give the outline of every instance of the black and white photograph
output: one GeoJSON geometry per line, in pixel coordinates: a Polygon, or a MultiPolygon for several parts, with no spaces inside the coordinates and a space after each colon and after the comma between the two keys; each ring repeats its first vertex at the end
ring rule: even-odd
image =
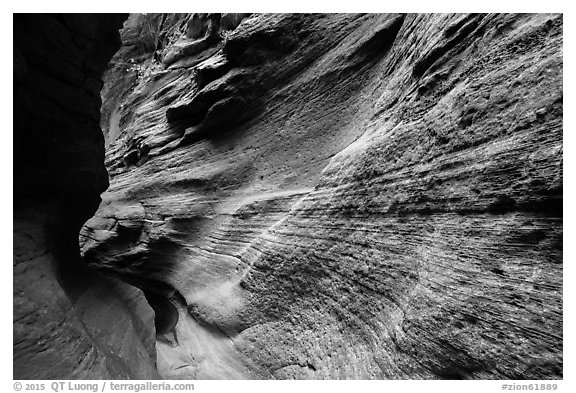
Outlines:
{"type": "MultiPolygon", "coordinates": [[[[155,381],[140,384],[140,391],[155,391],[155,383],[179,391],[213,391],[193,382],[207,380],[360,380],[391,381],[492,380],[490,391],[517,390],[564,391],[564,278],[568,287],[563,254],[563,84],[564,14],[536,12],[386,12],[338,12],[325,5],[326,12],[194,12],[211,6],[189,2],[175,7],[184,13],[138,12],[12,13],[13,72],[11,160],[12,225],[5,237],[12,240],[13,276],[6,272],[6,290],[12,284],[12,373],[5,391],[90,391],[92,384],[98,391],[135,390],[128,380],[155,381]]],[[[241,3],[228,9],[251,8],[241,3]]],[[[379,387],[380,392],[403,390],[379,387]]]]}

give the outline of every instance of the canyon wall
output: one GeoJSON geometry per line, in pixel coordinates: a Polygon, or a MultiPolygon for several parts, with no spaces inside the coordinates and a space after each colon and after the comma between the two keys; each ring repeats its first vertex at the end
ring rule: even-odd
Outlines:
{"type": "Polygon", "coordinates": [[[562,71],[562,15],[451,14],[252,14],[132,14],[122,29],[123,45],[105,73],[103,128],[110,185],[95,216],[84,226],[80,238],[84,258],[92,267],[142,289],[156,313],[158,369],[164,378],[219,378],[562,379],[562,71]]]}
{"type": "Polygon", "coordinates": [[[81,261],[77,234],[84,222],[94,214],[100,202],[100,195],[108,186],[108,177],[104,164],[104,138],[99,125],[101,101],[102,74],[111,57],[120,46],[119,31],[127,15],[35,14],[14,14],[14,163],[13,270],[13,375],[15,379],[92,379],[157,378],[155,345],[154,314],[140,290],[115,279],[105,277],[81,261]]]}

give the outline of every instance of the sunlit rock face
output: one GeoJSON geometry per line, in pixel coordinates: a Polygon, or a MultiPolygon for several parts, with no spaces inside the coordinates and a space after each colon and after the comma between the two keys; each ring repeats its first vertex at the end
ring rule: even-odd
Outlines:
{"type": "Polygon", "coordinates": [[[97,212],[80,234],[84,256],[91,266],[143,289],[156,311],[158,370],[164,378],[543,379],[562,378],[562,15],[315,14],[247,15],[226,19],[224,15],[131,15],[121,33],[124,43],[105,75],[103,128],[110,185],[97,212]]]}
{"type": "Polygon", "coordinates": [[[104,164],[104,139],[99,125],[101,76],[109,60],[120,45],[118,30],[126,16],[116,15],[82,15],[76,14],[24,15],[14,14],[14,217],[13,250],[14,254],[13,333],[13,375],[15,379],[90,379],[157,378],[155,345],[154,314],[140,290],[114,279],[106,278],[80,260],[78,234],[83,223],[95,213],[100,201],[100,194],[108,187],[108,177],[104,164]]]}

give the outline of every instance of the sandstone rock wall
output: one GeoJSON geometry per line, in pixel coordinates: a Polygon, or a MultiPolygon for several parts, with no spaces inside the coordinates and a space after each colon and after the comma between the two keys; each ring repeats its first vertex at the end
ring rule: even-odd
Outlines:
{"type": "Polygon", "coordinates": [[[139,290],[114,279],[106,278],[80,261],[78,234],[84,222],[94,214],[100,202],[100,194],[108,187],[108,177],[104,164],[104,139],[99,125],[101,76],[109,60],[120,45],[118,30],[126,16],[116,15],[52,14],[48,15],[14,14],[14,224],[13,371],[15,379],[90,379],[157,378],[153,313],[139,290]]]}
{"type": "MultiPolygon", "coordinates": [[[[122,49],[114,60],[137,66],[109,69],[103,94],[114,103],[109,121],[103,123],[108,146],[105,160],[112,179],[98,211],[81,232],[84,257],[101,271],[116,275],[172,306],[156,307],[164,326],[172,321],[157,343],[160,373],[167,378],[467,378],[545,379],[562,377],[562,15],[451,14],[400,14],[250,15],[233,30],[198,45],[207,36],[190,15],[155,15],[152,20],[173,20],[165,35],[171,37],[156,57],[150,49],[134,57],[122,49]],[[131,76],[131,82],[118,88],[119,76],[131,76]],[[178,52],[179,60],[166,62],[165,54],[178,52]]],[[[122,34],[137,43],[140,36],[125,28],[122,34]]]]}

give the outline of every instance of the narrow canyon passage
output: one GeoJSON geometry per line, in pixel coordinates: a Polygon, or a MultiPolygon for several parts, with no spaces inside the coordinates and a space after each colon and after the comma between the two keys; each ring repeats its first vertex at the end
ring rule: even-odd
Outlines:
{"type": "Polygon", "coordinates": [[[172,379],[257,379],[265,377],[253,371],[254,365],[251,367],[244,364],[245,360],[235,348],[232,339],[223,332],[208,326],[203,326],[190,315],[184,304],[177,302],[179,321],[171,337],[160,337],[156,344],[158,357],[157,359],[158,371],[163,378],[172,379]]]}
{"type": "MultiPolygon", "coordinates": [[[[78,67],[85,67],[107,47],[106,64],[84,73],[103,76],[83,105],[71,93],[59,107],[80,111],[79,117],[51,123],[50,143],[58,147],[50,158],[71,173],[70,185],[54,182],[57,209],[41,209],[53,201],[22,187],[32,201],[16,211],[15,251],[15,363],[36,362],[27,377],[210,379],[557,379],[563,377],[562,297],[563,109],[562,14],[129,14],[112,20],[85,18],[92,31],[72,35],[80,21],[64,17],[40,19],[81,49],[90,38],[99,44],[78,67]],[[48,248],[48,262],[66,269],[64,260],[82,265],[90,279],[71,290],[40,256],[48,248]],[[41,310],[57,307],[46,299],[57,292],[61,312],[48,333],[33,327],[45,320],[41,310]],[[46,368],[46,347],[51,356],[74,352],[73,361],[46,368]],[[70,222],[54,224],[49,212],[56,216],[71,199],[70,222]],[[52,242],[45,222],[66,229],[67,238],[52,242]],[[31,330],[34,337],[51,337],[42,348],[25,339],[31,330]],[[86,129],[84,108],[99,109],[86,129]],[[73,137],[76,129],[88,130],[86,141],[73,137]],[[33,292],[24,283],[35,280],[43,283],[33,292]],[[79,233],[80,248],[67,245],[79,233]],[[79,178],[86,189],[73,190],[79,178]],[[71,154],[82,146],[86,155],[71,154]]],[[[34,72],[47,54],[29,44],[41,24],[37,18],[21,20],[19,49],[29,69],[15,91],[26,109],[47,72],[55,85],[61,77],[56,70],[34,72]]],[[[39,179],[41,165],[21,159],[21,179],[39,179]]],[[[44,118],[21,127],[22,134],[42,123],[44,118]]],[[[67,59],[78,55],[70,48],[67,59]]]]}

